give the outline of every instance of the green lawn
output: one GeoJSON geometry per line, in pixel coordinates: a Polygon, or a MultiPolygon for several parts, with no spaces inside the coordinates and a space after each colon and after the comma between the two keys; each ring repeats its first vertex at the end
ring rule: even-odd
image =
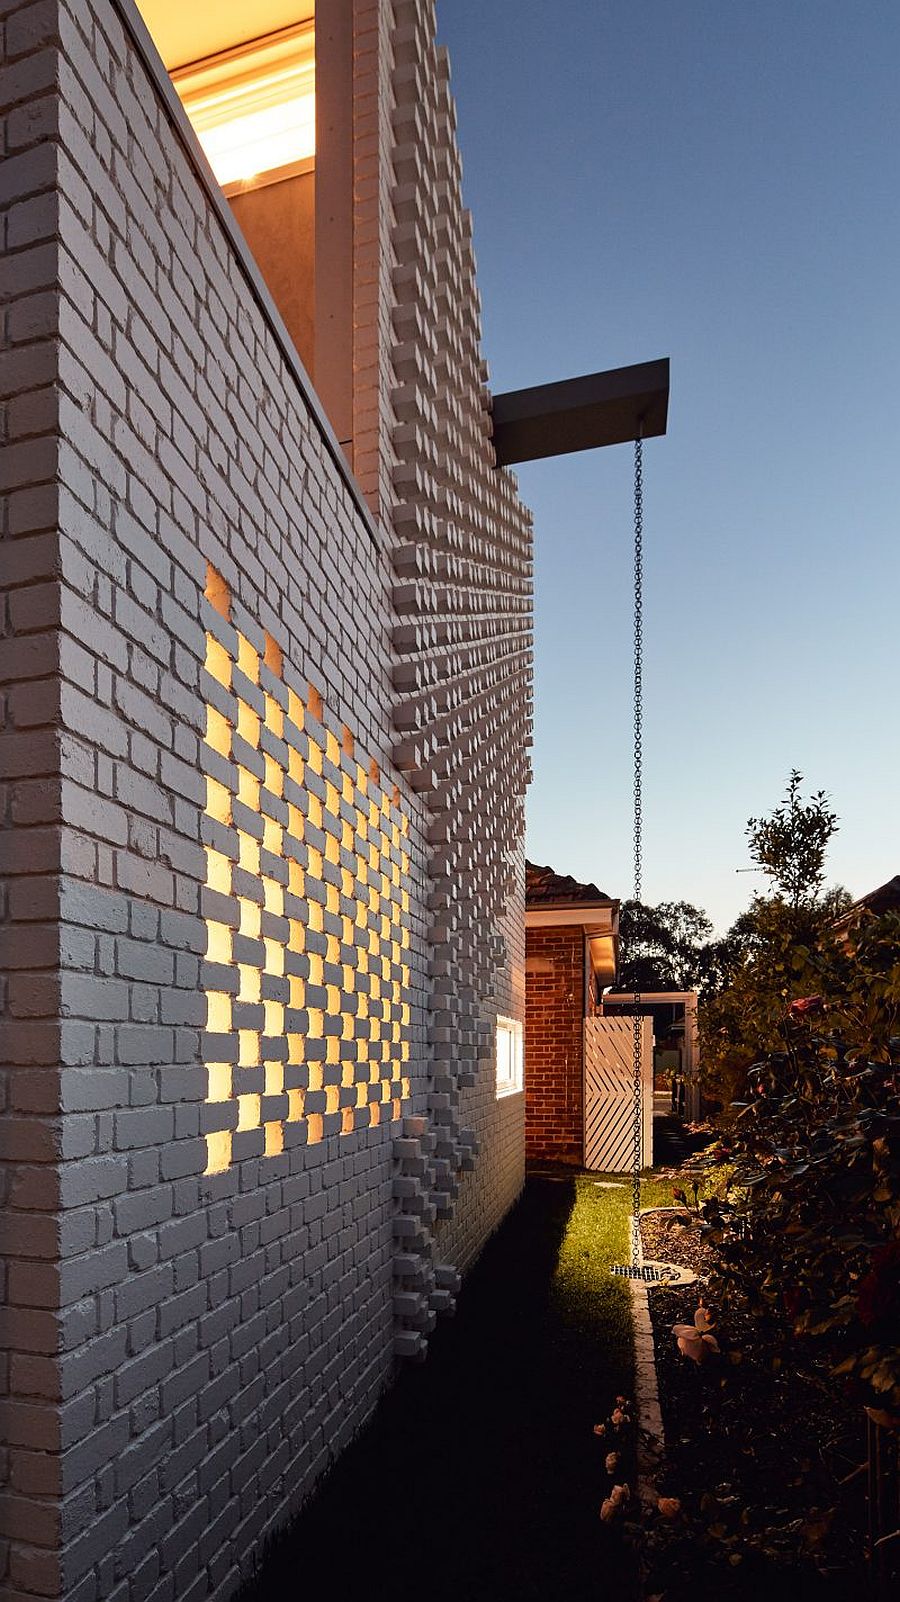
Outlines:
{"type": "MultiPolygon", "coordinates": [[[[630,1392],[633,1382],[633,1356],[629,1282],[614,1277],[609,1273],[613,1264],[627,1262],[630,1246],[631,1182],[629,1175],[578,1175],[574,1182],[574,1202],[562,1238],[551,1290],[562,1317],[580,1329],[596,1329],[602,1336],[614,1390],[630,1392]]],[[[641,1194],[642,1208],[672,1205],[672,1182],[657,1180],[650,1173],[642,1178],[641,1194]]]]}

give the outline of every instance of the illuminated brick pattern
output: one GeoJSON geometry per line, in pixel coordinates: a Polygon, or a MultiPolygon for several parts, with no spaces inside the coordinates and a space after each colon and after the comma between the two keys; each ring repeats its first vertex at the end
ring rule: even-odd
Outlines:
{"type": "Polygon", "coordinates": [[[398,1119],[409,1094],[409,971],[408,818],[380,784],[376,767],[359,763],[348,730],[337,734],[323,725],[321,701],[312,691],[304,701],[281,677],[281,651],[268,636],[263,655],[224,616],[216,633],[207,633],[205,684],[207,706],[204,744],[207,960],[205,964],[208,1174],[223,1171],[240,1156],[276,1155],[284,1149],[290,1125],[302,1126],[306,1144],[398,1119]]]}

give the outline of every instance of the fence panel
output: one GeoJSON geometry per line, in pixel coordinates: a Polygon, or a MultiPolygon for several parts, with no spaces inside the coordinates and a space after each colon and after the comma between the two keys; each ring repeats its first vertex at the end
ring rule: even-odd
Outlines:
{"type": "MultiPolygon", "coordinates": [[[[629,1017],[586,1018],[584,1026],[584,1086],[585,1168],[599,1172],[628,1172],[633,1164],[633,1020],[629,1017]]],[[[641,1020],[641,1047],[643,1100],[642,1167],[652,1166],[652,1119],[653,1099],[652,1020],[648,1017],[641,1020]]]]}

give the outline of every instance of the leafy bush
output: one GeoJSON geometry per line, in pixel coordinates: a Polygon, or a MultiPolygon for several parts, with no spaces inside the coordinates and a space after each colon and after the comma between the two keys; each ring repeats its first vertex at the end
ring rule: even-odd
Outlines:
{"type": "Polygon", "coordinates": [[[755,897],[719,945],[719,983],[706,989],[700,1007],[701,1052],[705,1095],[724,1110],[745,1090],[747,1070],[764,1054],[782,1049],[785,1016],[791,1003],[818,988],[820,952],[832,949],[835,920],[850,906],[850,896],[839,887],[823,890],[825,853],[838,822],[823,791],[803,800],[801,773],[792,770],[784,799],[767,819],[750,818],[746,829],[751,860],[774,886],[771,895],[755,897]]]}
{"type": "Polygon", "coordinates": [[[890,914],[878,920],[862,915],[844,934],[803,956],[818,984],[817,993],[781,1020],[782,1043],[749,1070],[748,1095],[729,1134],[735,1189],[727,1200],[711,1200],[704,1208],[706,1225],[719,1247],[724,1267],[718,1294],[783,1322],[786,1335],[821,1342],[835,1369],[871,1407],[900,1414],[900,915],[890,914]]]}

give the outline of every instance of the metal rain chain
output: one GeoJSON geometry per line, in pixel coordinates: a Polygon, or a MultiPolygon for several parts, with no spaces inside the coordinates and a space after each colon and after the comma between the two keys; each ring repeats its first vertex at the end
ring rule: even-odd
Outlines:
{"type": "MultiPolygon", "coordinates": [[[[642,460],[644,439],[666,434],[669,392],[669,360],[663,359],[496,395],[492,399],[491,416],[494,453],[497,467],[634,441],[634,897],[639,901],[642,891],[642,689],[643,645],[642,631],[643,537],[642,460]]],[[[614,1266],[611,1272],[633,1280],[662,1283],[682,1283],[693,1274],[674,1265],[643,1262],[640,1235],[640,1189],[643,1115],[641,994],[636,988],[633,1045],[633,1160],[630,1264],[614,1266]]]]}
{"type": "MultiPolygon", "coordinates": [[[[642,825],[643,649],[643,495],[642,468],[643,446],[642,431],[639,426],[634,457],[634,603],[633,682],[634,686],[633,813],[634,901],[640,902],[642,895],[642,825]]],[[[636,1270],[641,1258],[640,1218],[643,1108],[642,1019],[638,1011],[641,999],[637,981],[634,994],[635,1012],[633,1019],[632,1060],[633,1080],[633,1150],[631,1248],[631,1264],[636,1270]]]]}
{"type": "MultiPolygon", "coordinates": [[[[634,447],[634,662],[633,827],[634,901],[640,902],[642,895],[642,829],[643,658],[643,429],[640,421],[634,447]]],[[[640,1013],[641,991],[636,983],[632,998],[634,1005],[632,1051],[632,1210],[630,1224],[630,1263],[611,1267],[612,1275],[647,1283],[679,1283],[685,1273],[674,1265],[644,1261],[640,1230],[642,1157],[643,1153],[643,1019],[640,1013]]]]}

